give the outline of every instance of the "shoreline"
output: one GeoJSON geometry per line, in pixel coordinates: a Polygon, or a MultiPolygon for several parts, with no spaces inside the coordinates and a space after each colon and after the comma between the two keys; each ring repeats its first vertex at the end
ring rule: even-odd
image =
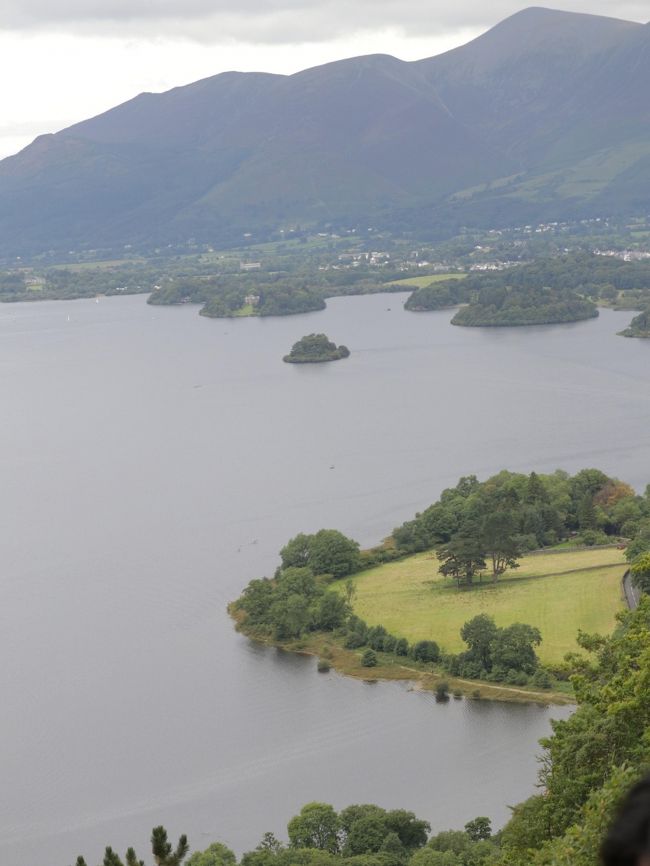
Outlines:
{"type": "Polygon", "coordinates": [[[478,680],[471,680],[450,676],[432,664],[422,663],[377,651],[378,665],[372,668],[364,667],[361,663],[361,653],[355,650],[346,649],[332,633],[314,632],[304,639],[280,641],[246,628],[244,618],[232,602],[227,609],[238,632],[256,643],[283,651],[316,658],[329,664],[331,669],[342,675],[369,683],[398,681],[414,683],[414,690],[434,693],[438,684],[445,682],[449,685],[449,699],[489,700],[507,703],[533,703],[543,706],[565,706],[576,705],[572,694],[554,690],[537,690],[478,680]]]}

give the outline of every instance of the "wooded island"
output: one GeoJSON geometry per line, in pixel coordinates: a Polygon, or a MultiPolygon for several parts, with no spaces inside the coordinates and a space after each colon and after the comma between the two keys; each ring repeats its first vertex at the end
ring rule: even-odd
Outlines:
{"type": "Polygon", "coordinates": [[[350,353],[348,348],[343,345],[337,346],[324,334],[311,334],[303,337],[293,345],[290,353],[282,359],[287,363],[303,364],[314,363],[320,363],[334,361],[349,357],[350,353]]]}

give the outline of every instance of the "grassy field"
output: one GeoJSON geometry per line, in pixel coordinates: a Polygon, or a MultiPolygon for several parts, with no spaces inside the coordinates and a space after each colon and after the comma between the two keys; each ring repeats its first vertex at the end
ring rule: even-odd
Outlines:
{"type": "Polygon", "coordinates": [[[382,624],[392,633],[410,640],[435,639],[444,650],[457,652],[465,648],[458,633],[464,622],[480,613],[489,613],[501,627],[520,621],[540,628],[544,640],[538,652],[543,662],[559,662],[567,652],[577,649],[575,638],[579,629],[589,632],[610,633],[615,623],[615,613],[623,607],[621,581],[627,566],[621,550],[583,550],[531,555],[523,558],[519,569],[506,573],[495,585],[486,577],[483,584],[469,591],[457,589],[454,582],[440,577],[436,556],[429,552],[363,572],[354,578],[357,594],[353,604],[355,613],[372,625],[382,624]]]}
{"type": "Polygon", "coordinates": [[[439,274],[406,278],[391,282],[391,285],[400,286],[421,288],[439,282],[451,279],[464,279],[467,275],[464,273],[448,273],[444,274],[439,274]]]}

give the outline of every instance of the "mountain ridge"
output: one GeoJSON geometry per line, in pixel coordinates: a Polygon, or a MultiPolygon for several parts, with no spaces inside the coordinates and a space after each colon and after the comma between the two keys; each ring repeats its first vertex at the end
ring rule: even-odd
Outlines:
{"type": "Polygon", "coordinates": [[[434,207],[441,222],[485,212],[485,221],[497,223],[538,208],[539,213],[642,206],[650,196],[650,26],[611,18],[532,7],[514,14],[469,43],[433,57],[408,63],[385,53],[348,58],[286,75],[229,71],[158,94],[141,93],[125,103],[54,134],[40,137],[18,154],[0,161],[0,253],[21,255],[46,249],[174,243],[193,237],[206,242],[229,243],[249,231],[264,233],[297,223],[311,225],[362,220],[390,223],[403,211],[417,224],[417,214],[434,207]]]}

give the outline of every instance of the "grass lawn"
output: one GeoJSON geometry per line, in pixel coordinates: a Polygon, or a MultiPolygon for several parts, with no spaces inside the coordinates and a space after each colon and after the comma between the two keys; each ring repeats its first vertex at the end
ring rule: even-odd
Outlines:
{"type": "Polygon", "coordinates": [[[621,550],[582,550],[532,555],[522,558],[519,569],[507,573],[494,585],[487,576],[484,583],[468,591],[457,589],[455,583],[439,576],[436,555],[429,552],[363,572],[354,578],[357,594],[353,604],[355,613],[372,625],[382,624],[390,633],[412,640],[435,639],[444,650],[457,652],[465,648],[458,632],[465,622],[480,613],[489,613],[500,627],[520,621],[539,627],[544,641],[537,652],[544,663],[561,661],[565,653],[577,649],[575,638],[579,629],[588,632],[610,633],[615,624],[615,613],[624,607],[620,582],[627,567],[621,550]]]}
{"type": "Polygon", "coordinates": [[[406,278],[391,282],[390,285],[412,287],[421,288],[439,282],[451,279],[464,279],[467,275],[464,273],[448,273],[444,274],[439,274],[406,278]]]}

